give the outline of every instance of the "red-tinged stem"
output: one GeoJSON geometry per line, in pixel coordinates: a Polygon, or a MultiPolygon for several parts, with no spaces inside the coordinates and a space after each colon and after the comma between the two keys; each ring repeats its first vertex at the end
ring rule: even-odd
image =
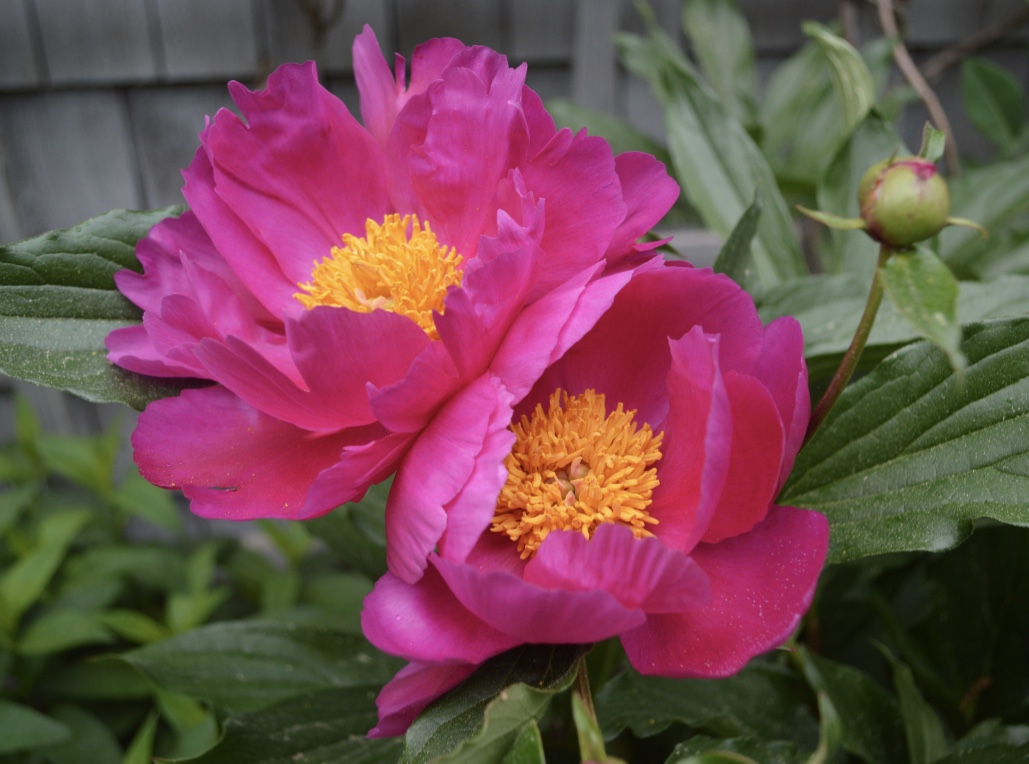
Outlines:
{"type": "Polygon", "coordinates": [[[864,310],[852,341],[827,389],[811,416],[805,438],[805,443],[810,439],[823,422],[850,380],[857,366],[874,323],[877,312],[882,300],[883,288],[880,272],[887,260],[893,253],[893,249],[885,245],[881,245],[878,261],[864,310]]]}

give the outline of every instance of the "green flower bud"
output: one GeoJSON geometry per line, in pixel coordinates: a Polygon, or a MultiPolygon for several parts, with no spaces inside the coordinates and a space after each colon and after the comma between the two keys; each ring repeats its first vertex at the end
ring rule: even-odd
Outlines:
{"type": "Polygon", "coordinates": [[[898,249],[908,248],[916,243],[934,236],[948,224],[950,204],[949,193],[945,182],[932,162],[918,157],[903,157],[881,162],[871,167],[862,178],[858,187],[858,198],[862,218],[867,226],[867,233],[876,241],[898,249]]]}

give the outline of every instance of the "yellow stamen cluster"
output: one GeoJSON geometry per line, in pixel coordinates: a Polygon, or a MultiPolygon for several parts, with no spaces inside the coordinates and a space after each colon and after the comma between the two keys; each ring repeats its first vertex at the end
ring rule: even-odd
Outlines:
{"type": "Polygon", "coordinates": [[[589,538],[601,523],[618,523],[628,526],[637,538],[652,536],[647,526],[659,523],[647,511],[654,488],[659,484],[653,464],[662,457],[660,449],[663,433],[654,435],[648,423],[637,429],[634,410],[624,411],[621,403],[607,416],[604,395],[591,390],[572,397],[558,389],[550,398],[547,412],[538,404],[531,418],[524,416],[512,428],[518,439],[505,461],[509,476],[500,494],[491,528],[515,541],[522,560],[532,556],[549,533],[556,530],[575,530],[589,538]]]}
{"type": "Polygon", "coordinates": [[[333,247],[330,256],[315,264],[310,283],[298,284],[304,291],[293,295],[308,308],[322,305],[347,308],[362,312],[384,309],[410,317],[433,339],[439,339],[432,311],[443,312],[446,293],[449,287],[461,283],[463,271],[459,268],[462,258],[454,249],[441,246],[428,223],[421,224],[417,217],[393,214],[386,216],[381,226],[369,218],[366,222],[366,234],[363,239],[350,234],[343,234],[344,247],[333,247]]]}

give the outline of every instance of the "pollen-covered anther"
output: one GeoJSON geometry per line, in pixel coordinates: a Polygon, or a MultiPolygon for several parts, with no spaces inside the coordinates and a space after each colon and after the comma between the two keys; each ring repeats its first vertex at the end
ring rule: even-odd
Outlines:
{"type": "Polygon", "coordinates": [[[366,220],[366,235],[362,239],[349,233],[342,236],[344,246],[332,248],[330,256],[314,264],[310,282],[298,284],[303,291],[293,295],[308,308],[323,306],[342,307],[362,312],[371,312],[380,308],[404,315],[416,322],[432,339],[439,339],[432,312],[443,313],[446,294],[451,286],[460,285],[463,275],[461,255],[454,249],[441,245],[428,223],[422,224],[415,215],[403,216],[393,214],[386,216],[381,225],[370,219],[366,220]]]}
{"type": "Polygon", "coordinates": [[[625,411],[620,402],[609,416],[605,407],[605,396],[590,390],[572,397],[558,389],[551,395],[547,412],[539,403],[531,417],[525,416],[512,427],[517,439],[505,462],[509,476],[498,498],[491,529],[515,541],[522,560],[533,556],[549,533],[556,530],[580,531],[588,540],[602,523],[617,523],[629,527],[638,539],[653,535],[647,527],[659,523],[646,511],[658,482],[653,464],[662,457],[660,449],[663,433],[653,434],[649,424],[636,425],[635,410],[625,411]]]}

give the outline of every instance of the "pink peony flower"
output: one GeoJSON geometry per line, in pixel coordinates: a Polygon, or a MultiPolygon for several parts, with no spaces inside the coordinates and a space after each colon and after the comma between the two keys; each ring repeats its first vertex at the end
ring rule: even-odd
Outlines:
{"type": "Polygon", "coordinates": [[[314,64],[282,66],[269,77],[266,90],[253,92],[234,82],[229,87],[242,118],[224,109],[200,133],[200,148],[184,176],[189,212],[156,225],[136,250],[145,273],[119,272],[117,286],[144,311],[142,325],[115,331],[107,339],[110,360],[126,369],[153,376],[197,378],[215,383],[151,404],[142,415],[132,443],[143,475],[160,486],[182,489],[199,515],[230,518],[315,516],[362,495],[368,486],[392,473],[399,458],[449,399],[488,371],[497,356],[531,380],[588,330],[653,247],[636,243],[671,206],[679,190],[656,159],[632,153],[615,157],[604,140],[556,128],[537,95],[524,85],[525,67],[511,68],[501,54],[442,38],[416,49],[407,86],[403,58],[397,58],[395,80],[368,28],[355,41],[354,56],[364,127],[318,82],[314,64]]]}
{"type": "Polygon", "coordinates": [[[444,526],[436,550],[405,549],[423,561],[391,559],[391,568],[364,602],[363,629],[373,644],[411,662],[380,693],[377,737],[402,733],[427,703],[462,680],[487,659],[522,643],[589,643],[618,635],[632,664],[642,673],[676,677],[719,677],[737,672],[750,658],[784,642],[808,606],[827,551],[828,524],[820,513],[773,504],[800,447],[810,411],[801,329],[791,317],[762,326],[751,299],[728,278],[677,264],[637,272],[593,328],[526,390],[508,391],[503,369],[456,397],[415,443],[399,469],[393,490],[399,523],[430,516],[444,526]],[[453,477],[443,492],[434,479],[433,462],[453,477]],[[452,410],[464,398],[464,411],[452,410]]]}

